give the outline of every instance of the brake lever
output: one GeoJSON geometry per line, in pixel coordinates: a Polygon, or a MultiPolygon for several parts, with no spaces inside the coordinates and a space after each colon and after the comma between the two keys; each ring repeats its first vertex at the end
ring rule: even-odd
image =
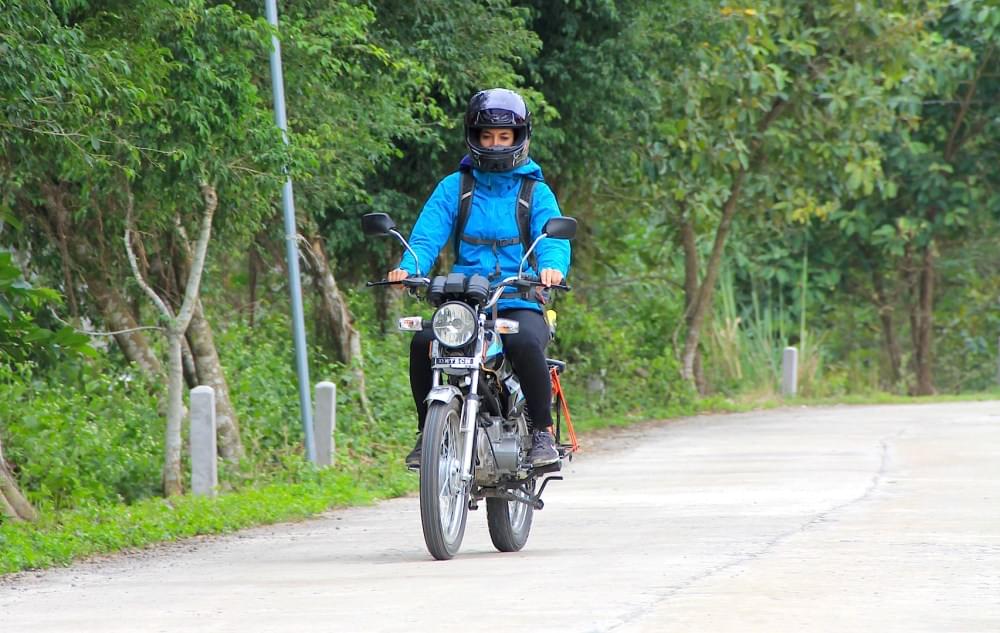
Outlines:
{"type": "Polygon", "coordinates": [[[405,278],[399,282],[405,287],[411,290],[419,289],[419,288],[430,285],[430,278],[413,276],[405,278]]]}

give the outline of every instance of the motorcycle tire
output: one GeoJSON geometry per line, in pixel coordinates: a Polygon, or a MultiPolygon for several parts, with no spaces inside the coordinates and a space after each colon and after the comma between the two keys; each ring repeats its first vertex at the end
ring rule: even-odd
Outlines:
{"type": "MultiPolygon", "coordinates": [[[[487,498],[487,520],[490,537],[497,550],[503,552],[515,552],[521,550],[527,542],[531,527],[533,518],[534,507],[528,504],[496,498],[487,498]]],[[[535,486],[533,480],[527,488],[533,492],[535,486]]]]}
{"type": "Polygon", "coordinates": [[[463,464],[464,438],[460,431],[461,421],[461,403],[457,398],[447,403],[433,401],[429,406],[422,436],[419,497],[421,520],[425,543],[430,554],[437,560],[451,559],[458,551],[463,540],[468,511],[468,489],[461,476],[463,464]]]}

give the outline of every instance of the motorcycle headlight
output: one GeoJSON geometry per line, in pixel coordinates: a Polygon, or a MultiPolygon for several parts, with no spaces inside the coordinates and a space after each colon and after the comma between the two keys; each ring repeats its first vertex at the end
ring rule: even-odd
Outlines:
{"type": "Polygon", "coordinates": [[[433,316],[432,323],[434,335],[441,344],[447,347],[459,347],[464,345],[472,339],[476,328],[476,315],[470,307],[462,303],[453,302],[442,305],[433,316]]]}

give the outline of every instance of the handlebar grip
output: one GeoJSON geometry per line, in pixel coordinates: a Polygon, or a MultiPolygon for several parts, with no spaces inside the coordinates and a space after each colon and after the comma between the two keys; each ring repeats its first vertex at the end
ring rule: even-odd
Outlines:
{"type": "Polygon", "coordinates": [[[392,281],[385,279],[378,281],[370,281],[366,282],[366,287],[393,285],[402,285],[408,288],[418,288],[426,285],[430,282],[426,277],[412,276],[396,281],[392,281]]]}
{"type": "Polygon", "coordinates": [[[572,288],[564,283],[557,284],[553,284],[547,287],[542,284],[539,276],[535,275],[523,275],[520,281],[525,282],[528,286],[544,288],[548,290],[554,289],[568,291],[572,288]]]}

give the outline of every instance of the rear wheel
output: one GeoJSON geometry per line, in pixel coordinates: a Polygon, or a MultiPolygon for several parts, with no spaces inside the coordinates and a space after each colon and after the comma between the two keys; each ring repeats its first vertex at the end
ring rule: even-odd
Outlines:
{"type": "MultiPolygon", "coordinates": [[[[496,549],[502,552],[513,552],[521,550],[526,543],[529,535],[533,518],[533,506],[521,502],[487,497],[487,518],[490,537],[496,549]]],[[[533,479],[526,487],[529,491],[533,492],[535,487],[533,479]]]]}
{"type": "Polygon", "coordinates": [[[422,527],[426,546],[433,557],[439,560],[448,560],[457,553],[463,540],[468,510],[467,487],[462,478],[464,439],[460,431],[461,403],[457,398],[447,403],[433,402],[429,407],[423,432],[420,474],[420,506],[422,527]]]}

